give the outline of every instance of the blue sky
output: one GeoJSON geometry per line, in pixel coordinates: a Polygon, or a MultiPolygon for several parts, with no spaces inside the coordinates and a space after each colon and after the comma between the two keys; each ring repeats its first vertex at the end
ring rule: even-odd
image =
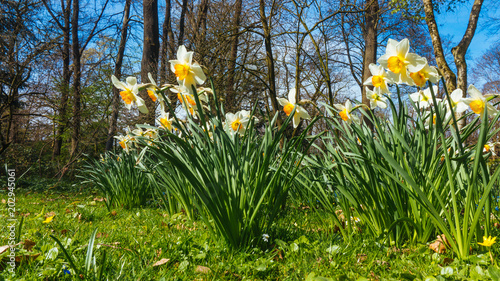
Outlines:
{"type": "MultiPolygon", "coordinates": [[[[480,58],[484,52],[495,44],[500,44],[500,32],[498,31],[488,30],[489,17],[497,18],[500,22],[500,9],[496,7],[494,1],[485,1],[482,7],[477,29],[467,53],[468,65],[473,66],[474,60],[480,58]]],[[[444,12],[440,14],[436,14],[436,19],[438,23],[441,36],[449,35],[453,36],[453,41],[452,46],[456,46],[462,38],[466,30],[473,1],[470,0],[458,5],[456,10],[452,12],[444,12]]]]}

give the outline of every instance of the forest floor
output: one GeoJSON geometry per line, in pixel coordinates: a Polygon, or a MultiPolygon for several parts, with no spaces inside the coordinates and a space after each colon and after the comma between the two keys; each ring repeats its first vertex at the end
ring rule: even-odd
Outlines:
{"type": "MultiPolygon", "coordinates": [[[[0,190],[0,250],[0,280],[88,280],[95,279],[118,280],[488,280],[495,279],[496,270],[492,268],[489,252],[474,253],[467,262],[458,260],[450,253],[438,254],[429,249],[429,245],[405,245],[398,247],[385,246],[364,234],[362,225],[358,226],[359,232],[347,242],[335,231],[328,214],[305,205],[290,204],[273,226],[274,232],[269,234],[268,242],[262,247],[231,251],[220,242],[210,239],[209,233],[201,221],[191,221],[182,213],[171,215],[153,205],[137,209],[107,209],[102,197],[91,187],[67,182],[59,183],[43,180],[31,180],[18,187],[15,193],[15,229],[8,228],[11,224],[7,199],[8,189],[0,190]],[[12,265],[8,264],[10,251],[8,239],[11,231],[15,232],[17,243],[16,249],[15,276],[10,271],[12,265]],[[95,230],[95,240],[91,239],[95,230]],[[90,252],[88,244],[93,245],[90,252]]],[[[498,257],[499,251],[493,246],[493,255],[498,257]]]]}

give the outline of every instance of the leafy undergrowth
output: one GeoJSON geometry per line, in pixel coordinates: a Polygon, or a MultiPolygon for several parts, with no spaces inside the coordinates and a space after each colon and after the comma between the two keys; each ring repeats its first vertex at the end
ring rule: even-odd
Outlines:
{"type": "MultiPolygon", "coordinates": [[[[80,273],[75,271],[61,248],[51,236],[58,239],[72,258],[77,269],[83,269],[89,241],[95,229],[94,251],[95,263],[89,270],[102,271],[103,279],[114,280],[305,280],[483,280],[495,279],[497,270],[492,268],[489,252],[475,253],[468,262],[461,262],[450,254],[438,254],[431,251],[427,245],[414,245],[399,249],[382,245],[364,236],[362,225],[358,225],[359,232],[349,242],[345,242],[333,230],[333,223],[329,223],[328,215],[305,206],[290,206],[284,211],[285,216],[277,220],[264,248],[250,248],[239,251],[230,251],[220,243],[209,240],[207,228],[199,221],[190,221],[181,213],[170,216],[156,207],[127,210],[123,209],[107,210],[103,201],[94,191],[55,188],[46,190],[16,190],[16,219],[24,218],[16,254],[16,276],[10,275],[6,262],[0,263],[0,280],[81,280],[80,273]]],[[[4,199],[0,213],[0,247],[8,244],[7,207],[4,199]]],[[[5,262],[8,251],[4,251],[0,256],[5,262]]],[[[493,245],[493,256],[498,255],[497,248],[493,245]]],[[[1,190],[0,197],[6,199],[6,192],[1,190]]]]}

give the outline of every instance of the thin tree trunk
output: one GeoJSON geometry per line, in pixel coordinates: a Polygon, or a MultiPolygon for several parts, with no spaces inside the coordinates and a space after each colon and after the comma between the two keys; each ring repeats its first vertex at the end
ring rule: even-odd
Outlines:
{"type": "MultiPolygon", "coordinates": [[[[369,5],[367,10],[364,15],[365,19],[365,35],[364,33],[365,48],[363,58],[363,72],[362,81],[366,81],[372,75],[368,66],[372,63],[376,63],[377,55],[377,33],[378,23],[379,7],[378,0],[366,0],[366,4],[369,5]]],[[[370,100],[366,96],[366,89],[362,85],[362,103],[366,105],[370,109],[370,100]]],[[[373,130],[373,125],[369,118],[364,117],[364,120],[369,127],[373,130]]]]}
{"type": "Polygon", "coordinates": [[[81,104],[81,94],[80,90],[81,76],[81,58],[79,40],[78,36],[79,18],[79,0],[73,0],[73,4],[72,27],[72,40],[73,62],[73,73],[74,77],[73,86],[73,128],[71,146],[71,157],[77,152],[80,135],[81,117],[81,112],[80,108],[81,104]]]}
{"type": "MultiPolygon", "coordinates": [[[[131,0],[126,0],[124,9],[123,22],[121,31],[121,35],[119,47],[115,67],[114,74],[119,80],[121,76],[121,71],[127,38],[128,25],[130,12],[131,0]]],[[[114,87],[113,88],[112,111],[108,133],[106,145],[106,151],[112,150],[114,141],[114,137],[117,131],[117,123],[119,111],[120,98],[118,89],[114,87]]]]}
{"type": "Polygon", "coordinates": [[[161,85],[168,82],[169,66],[168,59],[173,57],[170,54],[169,38],[169,34],[171,27],[170,21],[171,19],[171,0],[166,0],[165,17],[162,27],[162,37],[160,58],[159,82],[161,85]]]}
{"type": "Polygon", "coordinates": [[[179,46],[184,44],[184,36],[185,20],[185,16],[186,16],[188,0],[183,0],[179,26],[179,31],[178,44],[179,46]]]}
{"type": "Polygon", "coordinates": [[[70,63],[70,38],[71,34],[70,30],[71,12],[71,0],[67,0],[65,7],[62,7],[63,9],[64,29],[63,27],[63,47],[62,51],[63,65],[63,79],[61,87],[61,96],[59,112],[58,116],[59,122],[57,128],[56,137],[54,145],[53,154],[53,159],[61,154],[62,142],[62,136],[66,128],[68,120],[67,115],[67,107],[69,92],[70,91],[69,87],[71,78],[70,63]]]}
{"type": "Polygon", "coordinates": [[[203,46],[203,42],[205,41],[207,17],[209,5],[209,0],[202,0],[200,4],[199,11],[199,17],[197,21],[195,32],[196,32],[196,41],[198,44],[198,46],[203,46]]]}
{"type": "Polygon", "coordinates": [[[448,91],[450,92],[456,89],[456,77],[446,61],[442,45],[440,36],[434,14],[433,8],[433,4],[432,0],[423,0],[424,8],[426,19],[427,24],[431,38],[432,42],[437,65],[441,72],[445,80],[448,91]]]}
{"type": "MultiPolygon", "coordinates": [[[[271,42],[271,30],[269,25],[267,19],[265,12],[265,0],[260,0],[260,17],[263,29],[264,36],[264,40],[266,52],[266,61],[268,69],[267,79],[268,81],[268,87],[270,95],[273,117],[277,113],[278,109],[278,102],[276,97],[276,93],[274,63],[272,47],[271,42]]],[[[281,120],[279,116],[277,122],[279,127],[280,123],[281,125],[281,120]]]]}
{"type": "Polygon", "coordinates": [[[467,89],[467,66],[465,58],[465,55],[472,39],[475,33],[480,12],[484,0],[475,0],[470,14],[469,19],[468,25],[465,33],[462,39],[458,45],[452,49],[452,52],[457,70],[457,88],[462,90],[465,96],[467,89]]]}
{"type": "Polygon", "coordinates": [[[242,4],[242,0],[236,0],[235,7],[233,25],[234,34],[231,43],[230,56],[228,64],[228,74],[226,82],[226,90],[225,107],[228,112],[233,112],[237,107],[236,103],[235,90],[235,72],[238,48],[239,38],[239,28],[241,20],[242,4]]]}
{"type": "MultiPolygon", "coordinates": [[[[157,80],[159,56],[159,49],[160,45],[159,40],[159,31],[158,8],[158,0],[143,0],[144,33],[144,43],[141,67],[141,80],[143,84],[149,82],[148,73],[149,73],[157,80]]],[[[140,94],[144,100],[149,112],[148,114],[140,119],[142,123],[146,123],[151,125],[155,125],[155,104],[144,89],[140,94]]]]}

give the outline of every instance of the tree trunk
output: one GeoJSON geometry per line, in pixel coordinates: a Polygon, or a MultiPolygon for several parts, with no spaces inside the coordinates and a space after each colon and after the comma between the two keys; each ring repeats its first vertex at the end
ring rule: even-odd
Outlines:
{"type": "MultiPolygon", "coordinates": [[[[162,85],[166,83],[175,83],[176,81],[175,77],[170,70],[169,63],[169,59],[175,59],[175,40],[171,25],[171,0],[166,0],[165,17],[163,25],[163,34],[161,58],[160,79],[160,84],[162,85]]],[[[177,102],[177,97],[176,93],[173,93],[168,90],[165,94],[169,97],[173,111],[175,109],[177,102]]],[[[169,114],[174,114],[174,111],[169,114]]]]}
{"type": "MultiPolygon", "coordinates": [[[[159,50],[160,45],[159,40],[158,0],[143,0],[144,33],[144,38],[143,53],[141,67],[141,82],[145,83],[149,82],[148,73],[151,73],[152,76],[156,81],[158,72],[159,50]]],[[[140,119],[142,123],[146,123],[151,125],[155,125],[155,104],[148,95],[146,91],[144,90],[140,92],[141,97],[143,98],[148,109],[150,112],[140,119]]]]}
{"type": "Polygon", "coordinates": [[[179,26],[179,31],[178,44],[179,46],[184,44],[184,34],[185,20],[185,16],[186,16],[188,0],[183,0],[182,3],[182,7],[179,26]]]}
{"type": "Polygon", "coordinates": [[[239,28],[241,20],[242,4],[242,0],[236,0],[235,4],[235,8],[233,22],[233,26],[234,34],[231,43],[230,56],[228,64],[228,74],[226,82],[226,90],[225,107],[228,112],[233,112],[237,107],[236,101],[235,84],[235,72],[237,56],[237,51],[239,40],[239,28]]]}
{"type": "Polygon", "coordinates": [[[70,87],[69,87],[71,78],[70,63],[70,38],[71,34],[70,30],[71,12],[71,0],[67,0],[66,5],[63,9],[64,28],[63,29],[63,47],[62,51],[63,65],[63,80],[61,86],[61,97],[59,110],[58,115],[59,122],[57,128],[56,137],[54,145],[53,154],[53,159],[61,154],[62,142],[62,136],[66,128],[68,120],[67,115],[67,104],[69,95],[70,87]]]}
{"type": "MultiPolygon", "coordinates": [[[[367,0],[365,5],[369,5],[364,15],[365,19],[365,30],[364,34],[365,48],[363,58],[363,68],[362,83],[368,79],[372,75],[368,66],[372,63],[376,63],[377,57],[377,33],[378,23],[379,7],[378,0],[367,0]]],[[[366,96],[366,88],[362,85],[362,103],[366,105],[370,109],[370,100],[366,96]]],[[[365,117],[364,120],[369,127],[373,130],[373,125],[369,118],[365,117]]]]}
{"type": "MultiPolygon", "coordinates": [[[[127,38],[127,34],[128,28],[131,0],[126,0],[124,9],[123,22],[121,31],[121,35],[119,47],[115,67],[114,74],[119,80],[121,77],[121,71],[127,38]]],[[[112,150],[114,142],[114,137],[117,131],[117,123],[119,111],[120,98],[119,94],[119,90],[115,87],[113,87],[112,110],[106,145],[106,151],[112,150]]]]}
{"type": "Polygon", "coordinates": [[[81,58],[79,40],[78,36],[79,18],[79,0],[73,0],[73,12],[71,26],[72,24],[72,41],[73,63],[73,73],[74,77],[73,86],[73,126],[71,145],[71,156],[75,155],[78,149],[78,145],[80,136],[81,116],[81,112],[80,108],[81,104],[81,94],[80,90],[81,76],[81,58]]]}
{"type": "Polygon", "coordinates": [[[456,77],[446,61],[438,29],[433,10],[433,4],[432,0],[423,0],[424,8],[426,19],[427,24],[431,38],[432,42],[437,65],[441,72],[445,80],[447,89],[450,92],[456,89],[456,77]]]}
{"type": "Polygon", "coordinates": [[[458,45],[452,49],[452,52],[457,70],[457,87],[463,91],[464,97],[467,91],[467,66],[465,58],[465,55],[472,39],[475,33],[480,12],[484,0],[475,0],[470,14],[469,19],[468,25],[465,33],[462,39],[458,45]]]}
{"type": "MultiPolygon", "coordinates": [[[[273,117],[278,111],[278,103],[276,95],[275,77],[273,53],[272,49],[271,40],[271,31],[265,12],[265,0],[260,0],[260,17],[262,25],[266,52],[266,61],[268,69],[267,79],[268,81],[268,87],[270,95],[273,117]]],[[[281,120],[279,116],[277,121],[279,127],[280,123],[281,125],[281,120]]]]}

